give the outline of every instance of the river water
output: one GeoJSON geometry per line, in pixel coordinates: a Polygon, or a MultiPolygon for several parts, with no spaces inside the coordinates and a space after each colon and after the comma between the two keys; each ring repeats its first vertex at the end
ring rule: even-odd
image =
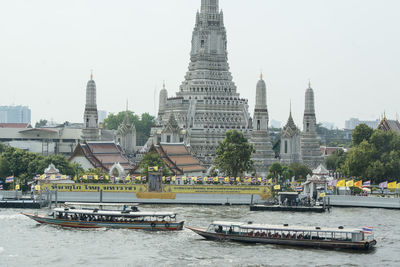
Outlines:
{"type": "MultiPolygon", "coordinates": [[[[315,226],[325,226],[336,227],[340,225],[347,227],[373,226],[378,245],[374,251],[367,253],[286,247],[271,245],[252,245],[236,243],[207,241],[187,229],[177,232],[153,232],[129,230],[90,230],[66,229],[39,224],[20,214],[21,210],[13,210],[1,209],[0,214],[0,266],[152,266],[345,266],[400,266],[400,211],[380,209],[336,208],[326,214],[274,212],[250,212],[248,206],[184,206],[146,205],[141,207],[141,211],[152,210],[177,212],[180,219],[185,220],[185,225],[205,227],[213,220],[222,220],[280,224],[284,223],[315,226]]],[[[39,211],[45,213],[48,209],[39,211]]]]}

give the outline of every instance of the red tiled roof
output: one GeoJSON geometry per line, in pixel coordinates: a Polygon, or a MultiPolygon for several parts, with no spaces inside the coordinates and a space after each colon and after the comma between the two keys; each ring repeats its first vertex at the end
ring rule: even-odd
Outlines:
{"type": "Polygon", "coordinates": [[[0,128],[27,128],[31,125],[28,123],[0,123],[0,128]]]}
{"type": "Polygon", "coordinates": [[[21,132],[19,133],[32,132],[36,132],[34,131],[41,132],[56,133],[58,133],[58,131],[54,129],[44,128],[31,128],[29,129],[24,130],[18,132],[21,132]]]}
{"type": "Polygon", "coordinates": [[[332,154],[334,152],[338,150],[344,150],[344,148],[342,147],[330,147],[322,146],[320,147],[322,156],[328,156],[332,154]]]}
{"type": "Polygon", "coordinates": [[[205,172],[206,170],[201,164],[199,160],[192,155],[184,144],[169,144],[163,143],[153,147],[155,152],[157,152],[169,168],[176,174],[182,175],[188,172],[205,172]]]}
{"type": "Polygon", "coordinates": [[[119,145],[118,145],[113,142],[87,142],[78,145],[73,154],[71,158],[72,158],[81,150],[86,158],[88,159],[95,168],[101,168],[104,170],[109,171],[112,166],[116,163],[120,163],[120,164],[124,169],[129,171],[133,169],[133,165],[131,165],[128,159],[123,155],[122,150],[119,145]]]}

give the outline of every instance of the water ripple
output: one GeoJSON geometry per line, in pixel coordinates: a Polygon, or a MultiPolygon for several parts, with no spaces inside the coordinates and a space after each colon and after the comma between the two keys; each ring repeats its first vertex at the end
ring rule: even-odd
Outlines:
{"type": "Polygon", "coordinates": [[[252,245],[236,243],[206,241],[188,229],[177,232],[157,232],[105,229],[88,230],[84,229],[67,229],[45,225],[40,225],[20,214],[20,210],[2,210],[0,214],[0,227],[2,234],[0,244],[1,266],[41,266],[45,265],[60,266],[82,265],[89,266],[223,266],[370,266],[400,266],[400,246],[399,242],[400,230],[397,225],[400,220],[400,213],[394,210],[339,208],[334,208],[331,213],[321,214],[270,212],[250,212],[247,206],[165,206],[149,205],[142,208],[144,210],[170,210],[179,214],[179,219],[185,220],[185,225],[196,226],[206,226],[213,220],[251,221],[275,224],[290,223],[288,224],[331,226],[335,227],[341,225],[348,227],[373,226],[378,243],[377,248],[370,253],[362,253],[298,248],[269,245],[252,245]]]}

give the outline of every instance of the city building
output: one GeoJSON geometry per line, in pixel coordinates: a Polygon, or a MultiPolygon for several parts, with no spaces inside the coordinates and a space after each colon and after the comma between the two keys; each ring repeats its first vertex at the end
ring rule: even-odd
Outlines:
{"type": "Polygon", "coordinates": [[[50,155],[61,154],[67,156],[71,155],[76,146],[81,139],[82,131],[81,129],[71,128],[63,126],[58,126],[53,128],[29,128],[25,127],[17,128],[13,127],[7,128],[0,128],[0,142],[6,145],[21,149],[30,152],[39,153],[43,155],[50,155]]]}
{"type": "Polygon", "coordinates": [[[364,121],[360,120],[357,118],[350,118],[350,119],[345,121],[345,129],[353,130],[354,129],[359,125],[361,124],[365,124],[371,128],[376,129],[377,129],[378,126],[380,122],[378,119],[374,121],[364,121]]]}
{"type": "Polygon", "coordinates": [[[98,110],[98,120],[99,124],[103,124],[105,119],[107,118],[108,114],[108,112],[103,110],[98,110]]]}
{"type": "Polygon", "coordinates": [[[343,152],[347,152],[348,150],[348,148],[340,147],[334,147],[322,146],[320,147],[321,151],[321,155],[322,154],[324,158],[326,158],[331,155],[336,151],[338,150],[342,150],[343,152]]]}
{"type": "Polygon", "coordinates": [[[26,106],[0,106],[0,123],[26,123],[30,124],[31,122],[31,110],[26,106]]]}
{"type": "Polygon", "coordinates": [[[109,130],[103,129],[98,127],[97,118],[96,91],[96,85],[91,74],[91,78],[87,85],[86,92],[86,104],[84,114],[84,124],[66,122],[62,124],[50,123],[46,126],[38,128],[32,128],[29,123],[0,123],[0,142],[10,146],[31,152],[39,153],[43,155],[50,155],[61,154],[67,157],[71,155],[80,141],[89,140],[93,140],[110,141],[114,140],[115,136],[114,132],[109,130]]]}

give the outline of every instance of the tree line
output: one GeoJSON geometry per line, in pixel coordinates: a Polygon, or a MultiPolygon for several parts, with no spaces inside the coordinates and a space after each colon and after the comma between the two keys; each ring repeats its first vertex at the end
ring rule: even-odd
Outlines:
{"type": "Polygon", "coordinates": [[[393,131],[374,130],[365,124],[361,124],[354,129],[352,136],[352,148],[346,153],[340,149],[336,151],[326,159],[326,164],[329,170],[336,171],[348,177],[354,177],[366,180],[370,180],[374,183],[378,183],[389,180],[400,180],[400,136],[393,131]]]}

